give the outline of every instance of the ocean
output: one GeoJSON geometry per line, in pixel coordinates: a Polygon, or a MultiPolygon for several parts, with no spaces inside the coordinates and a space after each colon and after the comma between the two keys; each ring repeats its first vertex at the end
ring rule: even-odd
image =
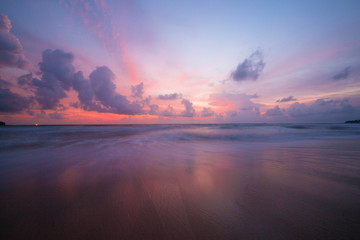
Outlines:
{"type": "Polygon", "coordinates": [[[0,126],[0,201],[1,239],[360,239],[360,124],[197,124],[193,125],[106,125],[42,126],[0,126]]]}

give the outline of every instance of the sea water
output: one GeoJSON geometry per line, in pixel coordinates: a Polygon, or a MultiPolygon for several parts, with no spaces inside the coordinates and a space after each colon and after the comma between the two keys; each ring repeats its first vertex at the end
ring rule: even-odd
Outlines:
{"type": "Polygon", "coordinates": [[[0,213],[3,239],[360,239],[360,124],[201,124],[197,125],[112,125],[78,126],[6,126],[0,128],[0,213]]]}

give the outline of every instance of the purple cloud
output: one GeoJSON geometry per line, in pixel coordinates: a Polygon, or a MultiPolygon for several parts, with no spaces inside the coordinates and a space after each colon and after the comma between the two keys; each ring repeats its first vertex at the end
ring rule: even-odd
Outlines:
{"type": "Polygon", "coordinates": [[[12,86],[12,84],[0,78],[0,112],[9,113],[21,112],[22,111],[29,108],[30,104],[32,103],[32,99],[24,97],[16,93],[11,92],[9,88],[8,87],[12,86]]]}
{"type": "Polygon", "coordinates": [[[131,96],[135,98],[141,98],[143,97],[144,89],[144,85],[142,81],[141,83],[137,85],[131,86],[131,94],[132,92],[131,96]]]}
{"type": "Polygon", "coordinates": [[[173,100],[180,99],[182,98],[182,94],[176,93],[171,93],[173,94],[168,94],[160,95],[159,94],[158,99],[163,100],[173,100]]]}
{"type": "Polygon", "coordinates": [[[350,67],[347,67],[340,72],[332,77],[333,80],[343,80],[348,78],[350,74],[350,69],[351,71],[350,67]]]}
{"type": "Polygon", "coordinates": [[[202,116],[200,117],[211,117],[215,115],[215,112],[209,107],[204,107],[203,110],[202,110],[200,115],[202,116]]]}
{"type": "Polygon", "coordinates": [[[153,105],[149,105],[149,109],[150,108],[148,113],[151,115],[158,115],[159,113],[159,106],[155,104],[151,104],[153,105]]]}
{"type": "MultiPolygon", "coordinates": [[[[48,50],[43,51],[42,60],[39,64],[42,79],[32,78],[32,74],[27,74],[18,78],[18,85],[23,88],[27,87],[34,88],[35,94],[35,98],[43,109],[54,109],[61,110],[60,100],[67,97],[66,91],[73,89],[78,93],[78,98],[79,102],[72,103],[71,106],[76,107],[80,107],[85,110],[89,111],[108,112],[120,114],[139,114],[144,113],[143,107],[146,102],[130,102],[126,97],[121,95],[116,92],[116,87],[114,83],[115,76],[110,69],[105,66],[96,68],[90,75],[88,80],[81,71],[75,72],[75,68],[73,64],[74,57],[71,53],[67,53],[61,50],[48,50]]],[[[137,85],[138,95],[142,93],[143,83],[137,85]]]]}
{"type": "Polygon", "coordinates": [[[23,68],[27,66],[28,62],[25,57],[23,53],[22,47],[18,38],[13,35],[10,31],[12,26],[10,21],[6,15],[0,14],[0,67],[10,67],[23,68]]]}
{"type": "Polygon", "coordinates": [[[172,106],[170,105],[168,105],[167,109],[160,113],[159,115],[170,117],[172,117],[176,116],[176,113],[175,115],[174,110],[172,106]]]}
{"type": "Polygon", "coordinates": [[[63,114],[56,112],[52,112],[54,113],[49,113],[48,115],[50,119],[55,119],[59,120],[60,119],[64,119],[63,114]]]}
{"type": "Polygon", "coordinates": [[[126,97],[119,94],[115,92],[116,87],[114,83],[115,76],[110,69],[105,66],[101,67],[98,67],[91,73],[89,78],[91,83],[92,88],[94,92],[95,98],[97,100],[103,105],[104,105],[108,112],[116,113],[121,114],[129,114],[131,115],[136,114],[140,114],[144,113],[141,104],[137,102],[129,102],[126,97]]]}
{"type": "Polygon", "coordinates": [[[280,106],[275,106],[274,108],[270,109],[269,108],[266,112],[266,116],[275,117],[284,116],[284,115],[283,111],[278,107],[280,106]]]}
{"type": "Polygon", "coordinates": [[[185,106],[185,110],[181,113],[181,116],[188,117],[194,117],[195,115],[195,109],[193,108],[193,104],[188,100],[187,99],[183,99],[181,103],[185,106]]]}
{"type": "Polygon", "coordinates": [[[276,101],[277,102],[281,102],[279,103],[283,102],[287,102],[294,101],[298,100],[296,99],[292,96],[288,96],[290,97],[283,98],[276,101]]]}
{"type": "Polygon", "coordinates": [[[263,55],[261,51],[256,51],[253,53],[241,63],[237,66],[236,70],[231,73],[231,78],[235,81],[239,81],[237,82],[248,80],[257,80],[259,76],[262,72],[265,66],[265,62],[263,60],[263,55]]]}
{"type": "Polygon", "coordinates": [[[59,104],[61,99],[65,98],[67,96],[64,90],[61,86],[60,84],[52,74],[48,73],[44,73],[41,79],[41,80],[34,78],[32,80],[32,84],[36,87],[36,91],[35,98],[40,105],[41,105],[42,109],[55,109],[59,104]]]}
{"type": "Polygon", "coordinates": [[[72,87],[73,83],[73,79],[75,71],[73,64],[74,57],[71,53],[67,53],[61,50],[52,50],[48,49],[43,52],[42,57],[42,62],[39,63],[40,70],[44,73],[51,73],[60,83],[63,89],[68,90],[72,87]]]}
{"type": "Polygon", "coordinates": [[[329,100],[319,99],[314,102],[308,105],[301,103],[293,103],[286,111],[289,117],[296,121],[303,122],[305,121],[309,122],[343,122],[346,120],[360,117],[360,108],[354,106],[350,104],[348,99],[338,100],[329,100]]]}

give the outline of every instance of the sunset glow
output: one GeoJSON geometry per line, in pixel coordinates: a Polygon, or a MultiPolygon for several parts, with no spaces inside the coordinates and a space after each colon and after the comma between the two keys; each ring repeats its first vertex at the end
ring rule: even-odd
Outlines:
{"type": "Polygon", "coordinates": [[[210,4],[206,1],[182,1],[177,3],[151,0],[119,1],[96,0],[92,1],[5,1],[0,2],[1,51],[0,66],[0,119],[10,124],[100,124],[145,123],[209,123],[246,122],[340,122],[360,117],[360,34],[358,30],[360,19],[358,1],[304,1],[293,3],[286,1],[214,1],[210,4]]]}

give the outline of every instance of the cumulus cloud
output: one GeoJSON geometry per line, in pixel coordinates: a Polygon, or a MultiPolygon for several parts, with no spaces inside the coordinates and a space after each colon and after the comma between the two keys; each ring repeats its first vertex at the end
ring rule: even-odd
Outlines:
{"type": "Polygon", "coordinates": [[[49,113],[48,115],[50,119],[58,119],[56,120],[64,119],[63,114],[56,112],[52,112],[54,113],[49,113]]]}
{"type": "Polygon", "coordinates": [[[2,79],[1,78],[0,76],[0,88],[7,88],[13,85],[12,84],[12,83],[9,82],[2,79]]]}
{"type": "Polygon", "coordinates": [[[256,93],[248,96],[251,98],[259,98],[260,96],[256,93]]]}
{"type": "Polygon", "coordinates": [[[168,94],[160,95],[159,94],[158,99],[163,100],[173,100],[180,99],[182,98],[182,94],[176,93],[171,93],[173,94],[168,94]]]}
{"type": "Polygon", "coordinates": [[[142,81],[141,83],[137,85],[131,86],[131,94],[132,92],[131,96],[135,98],[141,98],[143,97],[144,89],[144,85],[142,81]]]}
{"type": "Polygon", "coordinates": [[[274,108],[270,109],[269,108],[266,112],[266,116],[274,117],[283,116],[284,116],[284,115],[283,111],[278,107],[280,106],[275,106],[274,108]]]}
{"type": "Polygon", "coordinates": [[[176,116],[176,113],[175,115],[174,110],[172,106],[170,105],[168,105],[167,109],[161,112],[159,115],[170,117],[172,117],[176,116]]]}
{"type": "Polygon", "coordinates": [[[340,72],[332,77],[333,80],[343,80],[348,78],[350,74],[350,69],[351,71],[350,67],[347,67],[340,72]]]}
{"type": "MultiPolygon", "coordinates": [[[[139,114],[143,113],[143,104],[137,101],[131,102],[125,97],[116,92],[116,87],[114,83],[115,76],[111,70],[105,66],[96,68],[90,75],[88,80],[81,71],[76,72],[73,63],[74,57],[71,53],[67,53],[61,50],[52,50],[48,49],[43,52],[42,61],[39,63],[41,78],[33,78],[31,74],[24,75],[18,78],[18,83],[20,87],[31,87],[35,89],[35,98],[43,109],[61,109],[60,101],[67,96],[66,92],[73,88],[78,94],[78,102],[71,104],[75,107],[79,107],[89,111],[108,112],[120,114],[139,114]]],[[[138,97],[143,87],[142,83],[137,86],[138,92],[138,97]]]]}
{"type": "Polygon", "coordinates": [[[319,99],[314,102],[308,105],[298,102],[291,104],[287,111],[288,116],[294,120],[300,121],[315,122],[342,122],[346,120],[354,118],[355,119],[360,116],[360,107],[355,107],[350,104],[348,99],[338,100],[329,100],[319,99]]]}
{"type": "Polygon", "coordinates": [[[24,56],[22,47],[18,38],[13,35],[10,31],[12,26],[10,21],[6,15],[0,14],[0,67],[10,67],[23,68],[27,66],[28,62],[24,56]]]}
{"type": "Polygon", "coordinates": [[[61,85],[63,89],[68,90],[72,87],[73,80],[75,69],[73,65],[74,57],[71,53],[67,53],[61,50],[52,50],[48,49],[43,52],[42,57],[42,62],[39,63],[40,70],[44,73],[48,73],[52,75],[61,85]]]}
{"type": "Polygon", "coordinates": [[[114,83],[115,76],[110,69],[105,66],[101,67],[98,67],[91,73],[89,77],[93,91],[97,100],[101,102],[101,104],[105,106],[108,112],[116,113],[121,114],[140,114],[144,112],[141,106],[138,102],[132,102],[128,101],[126,97],[119,94],[115,92],[116,87],[114,83]]]}
{"type": "Polygon", "coordinates": [[[188,100],[187,99],[183,99],[181,103],[185,106],[185,110],[181,113],[181,116],[187,117],[191,117],[195,116],[195,109],[193,108],[193,104],[188,100]]]}
{"type": "Polygon", "coordinates": [[[67,96],[64,90],[56,79],[52,74],[48,73],[44,73],[41,79],[41,80],[34,78],[32,79],[32,83],[36,88],[36,93],[35,98],[39,104],[40,104],[43,109],[55,109],[59,104],[61,99],[66,97],[67,96]]]}
{"type": "Polygon", "coordinates": [[[263,55],[261,51],[256,51],[253,53],[241,63],[239,64],[235,70],[231,74],[231,78],[235,81],[239,81],[237,82],[248,80],[257,80],[259,76],[262,72],[265,66],[265,62],[263,60],[263,55]]]}
{"type": "Polygon", "coordinates": [[[16,93],[14,93],[8,88],[13,85],[12,84],[0,78],[0,112],[7,113],[14,113],[22,111],[28,109],[31,103],[32,103],[32,99],[30,98],[24,97],[16,93]]]}
{"type": "Polygon", "coordinates": [[[21,76],[17,78],[17,82],[18,84],[21,88],[25,88],[30,86],[30,88],[32,84],[33,74],[31,73],[27,74],[21,76]]]}
{"type": "Polygon", "coordinates": [[[209,107],[204,107],[200,114],[202,118],[203,117],[210,117],[215,116],[215,112],[209,107]]]}
{"type": "Polygon", "coordinates": [[[151,115],[158,115],[159,113],[159,106],[155,104],[151,104],[150,106],[149,104],[149,108],[150,108],[148,113],[151,115]]]}
{"type": "Polygon", "coordinates": [[[279,103],[286,102],[294,101],[298,100],[296,99],[292,96],[288,96],[290,97],[286,97],[278,100],[275,102],[281,102],[279,103]]]}

